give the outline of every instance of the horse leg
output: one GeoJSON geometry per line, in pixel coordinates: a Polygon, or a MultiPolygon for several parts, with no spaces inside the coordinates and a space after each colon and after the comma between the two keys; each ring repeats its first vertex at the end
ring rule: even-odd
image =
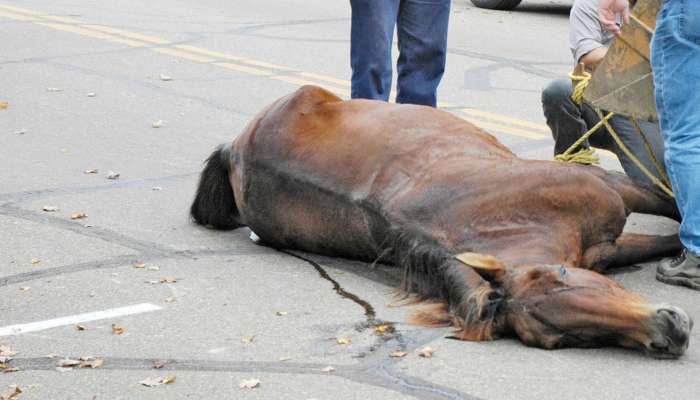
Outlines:
{"type": "Polygon", "coordinates": [[[673,235],[661,236],[626,233],[622,235],[613,243],[608,242],[596,245],[586,250],[580,267],[591,269],[602,272],[607,269],[631,265],[640,262],[648,261],[653,258],[676,254],[683,248],[678,235],[673,235]]]}
{"type": "Polygon", "coordinates": [[[412,318],[415,323],[431,326],[445,326],[452,325],[456,327],[455,337],[464,340],[480,341],[498,338],[501,323],[497,322],[496,313],[504,295],[472,268],[455,259],[453,254],[432,241],[422,241],[409,238],[404,234],[393,244],[394,264],[403,268],[402,291],[415,294],[422,300],[439,302],[419,312],[412,318]]]}
{"type": "Polygon", "coordinates": [[[620,173],[606,171],[597,167],[584,166],[588,172],[592,173],[604,181],[608,186],[619,194],[622,198],[628,213],[633,212],[647,214],[664,216],[680,222],[680,214],[675,203],[674,199],[669,196],[656,186],[649,186],[633,182],[627,175],[620,173]]]}

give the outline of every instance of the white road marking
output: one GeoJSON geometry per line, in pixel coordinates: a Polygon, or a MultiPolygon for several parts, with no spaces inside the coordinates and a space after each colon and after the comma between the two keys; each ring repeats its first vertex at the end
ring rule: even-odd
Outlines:
{"type": "Polygon", "coordinates": [[[134,305],[116,308],[93,312],[63,317],[30,323],[11,325],[0,328],[0,336],[8,336],[44,330],[62,326],[71,325],[86,322],[137,314],[161,310],[163,307],[148,303],[143,303],[134,305]]]}

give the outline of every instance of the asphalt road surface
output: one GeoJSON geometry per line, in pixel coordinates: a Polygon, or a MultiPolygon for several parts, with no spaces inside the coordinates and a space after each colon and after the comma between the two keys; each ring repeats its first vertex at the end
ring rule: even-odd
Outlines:
{"type": "MultiPolygon", "coordinates": [[[[449,329],[426,329],[406,323],[414,306],[399,306],[393,292],[398,275],[389,268],[307,254],[288,254],[253,244],[246,229],[221,233],[194,226],[186,215],[202,162],[216,144],[229,142],[261,108],[305,83],[320,84],[346,97],[349,91],[349,4],[347,0],[50,1],[0,0],[0,101],[8,104],[0,113],[0,292],[0,356],[17,353],[7,367],[20,370],[0,374],[0,395],[21,387],[20,399],[401,399],[697,399],[700,395],[700,345],[697,332],[682,359],[661,361],[622,349],[573,349],[550,351],[528,348],[513,339],[478,344],[447,339],[449,329]],[[436,351],[431,359],[417,355],[427,345],[436,351]],[[86,358],[82,369],[64,360],[86,358]],[[402,357],[390,357],[395,350],[407,353],[402,357]]],[[[571,67],[566,20],[571,2],[527,1],[515,12],[480,11],[464,0],[455,0],[450,23],[448,70],[439,92],[442,107],[489,130],[522,157],[550,159],[553,145],[541,114],[540,90],[551,79],[564,75],[571,67]]],[[[698,320],[700,308],[698,293],[656,282],[652,263],[618,272],[613,277],[653,301],[677,304],[698,320]]],[[[639,232],[673,233],[677,224],[661,218],[634,215],[626,229],[639,232]]],[[[609,168],[620,167],[606,154],[602,163],[609,168]]]]}

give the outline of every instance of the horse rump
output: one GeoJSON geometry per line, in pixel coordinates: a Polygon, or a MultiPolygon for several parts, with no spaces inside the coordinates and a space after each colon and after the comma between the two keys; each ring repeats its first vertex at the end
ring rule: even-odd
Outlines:
{"type": "Polygon", "coordinates": [[[230,149],[224,145],[220,145],[209,157],[201,174],[195,197],[190,209],[191,216],[198,224],[216,229],[225,230],[235,229],[242,226],[239,222],[239,214],[235,202],[234,194],[229,181],[230,165],[230,149]]]}

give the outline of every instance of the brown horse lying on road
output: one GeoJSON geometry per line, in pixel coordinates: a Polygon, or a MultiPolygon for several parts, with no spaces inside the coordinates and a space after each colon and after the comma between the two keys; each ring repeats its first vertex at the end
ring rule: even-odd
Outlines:
{"type": "Polygon", "coordinates": [[[520,159],[489,134],[462,119],[433,108],[365,100],[344,101],[322,88],[307,86],[273,103],[255,118],[231,146],[221,146],[208,159],[190,212],[197,223],[221,229],[249,226],[267,245],[364,260],[390,262],[404,269],[403,289],[423,299],[439,300],[445,305],[421,316],[424,323],[455,325],[458,337],[467,340],[488,340],[515,335],[527,345],[551,348],[614,345],[644,350],[657,357],[679,357],[687,348],[692,321],[682,309],[666,305],[652,305],[596,271],[630,264],[680,250],[677,235],[663,237],[621,233],[630,211],[679,218],[674,203],[654,189],[635,186],[624,175],[609,173],[596,167],[520,159]]]}

